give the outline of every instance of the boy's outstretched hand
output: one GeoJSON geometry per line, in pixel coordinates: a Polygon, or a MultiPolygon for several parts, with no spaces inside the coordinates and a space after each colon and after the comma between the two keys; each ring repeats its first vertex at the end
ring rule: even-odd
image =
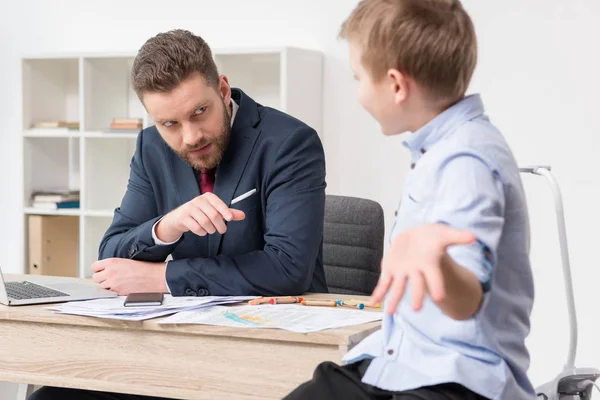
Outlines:
{"type": "MultiPolygon", "coordinates": [[[[446,280],[465,285],[463,295],[474,290],[478,290],[480,295],[477,306],[481,297],[481,288],[474,274],[459,266],[447,255],[446,249],[452,245],[464,245],[473,243],[477,238],[472,233],[455,229],[444,224],[430,224],[407,230],[399,234],[393,241],[387,253],[382,260],[382,271],[377,285],[370,300],[370,304],[374,305],[381,302],[389,292],[387,311],[390,315],[394,313],[404,294],[407,281],[411,281],[412,303],[414,310],[420,310],[426,293],[438,304],[444,301],[447,295],[446,280]]],[[[457,306],[456,301],[449,300],[452,307],[457,306]]],[[[454,288],[453,292],[460,292],[464,288],[454,288]]],[[[461,312],[457,312],[456,319],[460,319],[461,312]]],[[[459,308],[465,308],[462,303],[459,308]]]]}

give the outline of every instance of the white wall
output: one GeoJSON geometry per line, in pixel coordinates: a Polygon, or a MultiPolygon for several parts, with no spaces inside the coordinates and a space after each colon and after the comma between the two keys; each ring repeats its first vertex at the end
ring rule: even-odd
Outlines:
{"type": "MultiPolygon", "coordinates": [[[[150,35],[173,28],[187,28],[204,37],[213,47],[289,45],[318,49],[325,53],[324,133],[327,155],[329,192],[377,199],[384,207],[389,226],[407,168],[408,158],[399,138],[383,138],[376,124],[355,102],[355,84],[348,69],[345,44],[336,40],[339,24],[357,2],[353,1],[203,0],[172,0],[167,3],[157,0],[105,0],[100,4],[75,0],[24,0],[11,2],[11,12],[6,11],[8,1],[2,4],[4,18],[0,26],[0,122],[0,169],[0,217],[4,223],[0,233],[0,263],[7,271],[18,272],[22,264],[20,242],[22,221],[18,213],[21,187],[19,168],[20,141],[17,135],[20,124],[19,58],[24,55],[52,52],[87,51],[135,51],[150,35]]],[[[588,0],[502,0],[488,1],[464,0],[479,33],[480,61],[471,89],[482,92],[491,119],[502,129],[521,164],[551,163],[563,189],[580,326],[579,366],[600,366],[600,351],[594,331],[599,272],[595,249],[600,216],[598,205],[600,189],[591,167],[600,147],[599,129],[594,123],[598,106],[600,59],[597,40],[600,35],[600,3],[588,0]]],[[[567,331],[558,243],[550,192],[542,178],[526,177],[533,228],[532,260],[535,271],[537,298],[529,343],[533,359],[530,375],[536,385],[558,373],[566,356],[567,331]]]]}
{"type": "MultiPolygon", "coordinates": [[[[598,239],[600,184],[593,161],[598,157],[600,146],[600,130],[595,122],[598,105],[600,58],[598,49],[600,3],[593,1],[530,0],[478,1],[473,0],[468,2],[480,38],[480,62],[473,88],[482,91],[491,119],[503,130],[521,165],[538,163],[551,165],[562,189],[579,320],[579,341],[577,365],[600,367],[600,353],[595,326],[597,293],[600,276],[595,248],[598,239]]],[[[527,190],[532,226],[532,260],[537,291],[529,343],[533,358],[530,376],[537,382],[546,379],[561,368],[566,358],[568,333],[557,231],[550,190],[544,178],[529,176],[524,179],[527,190]]]]}

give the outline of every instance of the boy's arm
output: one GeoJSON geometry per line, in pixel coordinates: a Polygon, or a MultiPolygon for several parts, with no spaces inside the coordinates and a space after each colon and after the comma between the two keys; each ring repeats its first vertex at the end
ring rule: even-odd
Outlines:
{"type": "Polygon", "coordinates": [[[421,308],[425,292],[449,317],[457,319],[468,319],[475,314],[483,298],[483,293],[488,290],[492,274],[497,258],[496,251],[503,230],[505,204],[503,186],[495,172],[490,169],[486,163],[477,157],[465,152],[446,160],[437,172],[436,190],[430,221],[434,223],[402,232],[395,238],[382,264],[382,274],[372,302],[380,301],[389,290],[387,311],[392,314],[404,293],[406,282],[411,281],[411,288],[413,308],[417,310],[421,308]]]}
{"type": "Polygon", "coordinates": [[[404,231],[394,239],[382,262],[382,272],[371,300],[371,305],[378,303],[388,294],[386,312],[391,315],[395,313],[397,307],[405,292],[406,284],[410,281],[413,310],[417,311],[421,309],[426,292],[438,306],[450,317],[459,320],[470,318],[478,308],[483,294],[481,283],[473,273],[457,264],[447,253],[447,247],[455,245],[465,245],[473,243],[476,239],[472,233],[458,230],[444,224],[428,224],[404,231]]]}
{"type": "Polygon", "coordinates": [[[442,263],[441,267],[445,291],[445,296],[436,302],[436,303],[445,314],[456,320],[465,320],[470,318],[475,314],[479,307],[483,298],[483,289],[481,283],[472,272],[456,263],[448,254],[444,254],[442,258],[442,263]]]}

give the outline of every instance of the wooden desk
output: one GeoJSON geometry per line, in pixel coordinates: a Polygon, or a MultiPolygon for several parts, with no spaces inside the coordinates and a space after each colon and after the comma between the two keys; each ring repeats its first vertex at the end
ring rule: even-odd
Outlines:
{"type": "MultiPolygon", "coordinates": [[[[301,383],[311,378],[314,369],[320,362],[328,360],[339,362],[342,354],[380,326],[378,322],[363,325],[305,334],[272,329],[239,329],[224,327],[196,325],[159,325],[159,319],[136,322],[103,319],[56,314],[47,309],[48,305],[8,307],[0,305],[0,381],[76,388],[190,399],[262,399],[280,399],[301,383]]],[[[26,276],[31,281],[43,282],[54,278],[26,276]]],[[[340,295],[318,295],[319,298],[348,298],[340,295]]],[[[23,279],[24,276],[6,275],[5,280],[23,279]]]]}

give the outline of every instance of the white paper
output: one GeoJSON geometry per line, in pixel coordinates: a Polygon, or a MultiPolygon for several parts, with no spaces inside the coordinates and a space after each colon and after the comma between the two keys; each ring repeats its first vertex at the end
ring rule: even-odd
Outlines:
{"type": "Polygon", "coordinates": [[[249,300],[256,298],[256,296],[217,296],[195,297],[174,297],[170,295],[165,295],[162,306],[144,306],[124,307],[125,296],[121,296],[113,298],[70,302],[54,305],[48,308],[58,313],[115,319],[136,321],[154,318],[171,314],[181,311],[196,309],[204,307],[210,307],[215,305],[236,303],[249,300]]]}
{"type": "Polygon", "coordinates": [[[382,320],[382,312],[377,312],[362,310],[353,310],[336,307],[329,307],[307,306],[294,304],[290,305],[261,305],[253,306],[249,305],[239,306],[216,306],[199,310],[189,310],[181,312],[161,320],[159,324],[201,324],[245,328],[273,328],[302,333],[314,332],[329,329],[362,324],[382,320]]]}

